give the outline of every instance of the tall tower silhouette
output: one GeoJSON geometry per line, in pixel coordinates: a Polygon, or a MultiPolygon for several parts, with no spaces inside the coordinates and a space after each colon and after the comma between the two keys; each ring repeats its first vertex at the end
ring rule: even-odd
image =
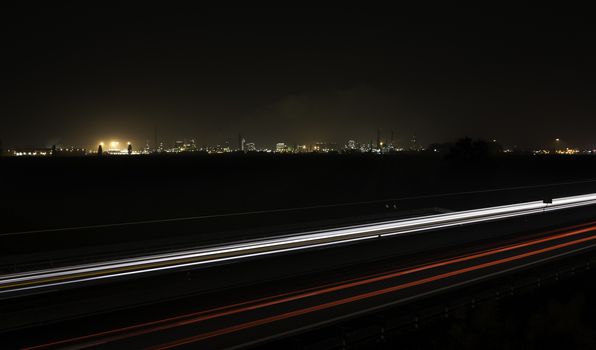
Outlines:
{"type": "Polygon", "coordinates": [[[245,148],[245,144],[246,140],[245,139],[241,133],[239,133],[238,136],[238,150],[244,152],[245,148]]]}
{"type": "Polygon", "coordinates": [[[155,125],[154,130],[154,153],[156,153],[158,149],[158,138],[157,129],[157,125],[155,125]]]}

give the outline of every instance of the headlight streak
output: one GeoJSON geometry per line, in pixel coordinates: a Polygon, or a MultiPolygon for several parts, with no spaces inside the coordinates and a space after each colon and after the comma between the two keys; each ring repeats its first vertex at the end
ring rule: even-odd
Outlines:
{"type": "Polygon", "coordinates": [[[596,204],[596,193],[577,196],[554,199],[552,204],[546,204],[541,201],[537,201],[434,215],[416,218],[387,221],[376,224],[357,225],[343,228],[297,234],[262,240],[242,242],[215,247],[152,255],[148,256],[35,271],[0,276],[0,295],[36,289],[53,287],[120,277],[224,262],[261,256],[348,243],[403,234],[504,219],[525,215],[529,215],[596,204]]]}

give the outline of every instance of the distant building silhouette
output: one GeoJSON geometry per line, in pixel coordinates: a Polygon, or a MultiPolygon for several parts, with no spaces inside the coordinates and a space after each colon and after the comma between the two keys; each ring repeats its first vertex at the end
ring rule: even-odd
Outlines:
{"type": "Polygon", "coordinates": [[[103,154],[103,148],[101,144],[98,146],[98,150],[97,152],[98,156],[102,156],[103,154]]]}
{"type": "Polygon", "coordinates": [[[316,142],[314,146],[313,152],[314,151],[320,153],[330,153],[337,152],[338,150],[338,146],[336,143],[322,142],[316,142]]]}
{"type": "Polygon", "coordinates": [[[158,145],[158,136],[157,125],[155,125],[154,130],[154,153],[159,153],[160,151],[161,153],[160,148],[163,149],[162,145],[158,145]]]}
{"type": "Polygon", "coordinates": [[[127,150],[129,155],[131,155],[133,150],[132,145],[131,143],[128,144],[128,148],[127,150]]]}
{"type": "Polygon", "coordinates": [[[245,150],[245,145],[246,141],[244,137],[239,132],[238,137],[238,150],[244,152],[245,150]]]}
{"type": "Polygon", "coordinates": [[[256,146],[254,142],[249,142],[245,144],[245,151],[248,152],[255,152],[256,150],[256,146]]]}
{"type": "Polygon", "coordinates": [[[410,148],[409,146],[410,151],[420,151],[421,149],[420,144],[419,146],[418,141],[416,137],[416,136],[412,136],[412,137],[410,140],[410,148]]]}
{"type": "Polygon", "coordinates": [[[288,152],[288,148],[286,144],[284,142],[280,142],[276,144],[275,152],[280,153],[284,153],[288,152]]]}

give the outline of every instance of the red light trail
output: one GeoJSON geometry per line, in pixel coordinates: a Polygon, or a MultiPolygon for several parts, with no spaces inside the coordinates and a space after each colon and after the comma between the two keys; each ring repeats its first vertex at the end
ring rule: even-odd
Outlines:
{"type": "MultiPolygon", "coordinates": [[[[388,271],[364,276],[339,282],[279,294],[271,296],[177,316],[116,329],[39,345],[27,349],[44,349],[61,345],[72,344],[72,348],[86,348],[151,333],[202,322],[218,318],[330,293],[356,287],[370,284],[440,267],[468,261],[556,240],[596,231],[596,225],[589,223],[582,225],[577,225],[566,228],[573,230],[544,237],[507,245],[492,249],[413,267],[388,271]]],[[[550,251],[596,239],[596,234],[586,237],[536,250],[476,265],[370,292],[269,317],[244,323],[165,344],[157,349],[166,349],[215,337],[289,318],[298,316],[373,297],[432,282],[473,271],[517,260],[550,251]]],[[[562,230],[553,230],[545,233],[551,234],[562,230]]]]}

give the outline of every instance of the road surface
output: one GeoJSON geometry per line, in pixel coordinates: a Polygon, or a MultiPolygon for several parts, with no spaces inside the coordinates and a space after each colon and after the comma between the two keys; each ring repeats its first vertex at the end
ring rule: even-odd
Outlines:
{"type": "Polygon", "coordinates": [[[53,269],[37,270],[0,276],[0,298],[6,298],[25,293],[40,292],[50,289],[54,291],[59,288],[71,287],[93,281],[105,281],[117,278],[127,278],[138,275],[161,272],[198,266],[244,259],[260,256],[284,253],[300,250],[310,249],[374,239],[383,239],[387,237],[492,221],[553,211],[567,210],[596,204],[596,193],[577,196],[558,198],[549,203],[538,201],[528,202],[406,219],[345,227],[329,230],[299,234],[268,239],[241,242],[212,247],[108,261],[97,263],[62,267],[53,269]]]}
{"type": "Polygon", "coordinates": [[[508,273],[571,255],[589,252],[596,247],[596,222],[589,222],[584,224],[543,232],[515,241],[493,243],[491,247],[484,247],[461,254],[444,257],[406,266],[399,263],[377,267],[377,271],[370,271],[345,279],[339,276],[308,287],[290,288],[282,292],[270,292],[264,289],[259,297],[242,297],[241,293],[227,303],[202,308],[190,309],[180,314],[139,323],[132,323],[122,327],[106,328],[97,332],[32,344],[26,344],[26,349],[50,349],[67,348],[72,349],[95,348],[115,349],[130,348],[169,349],[230,348],[261,344],[279,337],[292,335],[308,329],[357,315],[367,313],[508,273]]]}

